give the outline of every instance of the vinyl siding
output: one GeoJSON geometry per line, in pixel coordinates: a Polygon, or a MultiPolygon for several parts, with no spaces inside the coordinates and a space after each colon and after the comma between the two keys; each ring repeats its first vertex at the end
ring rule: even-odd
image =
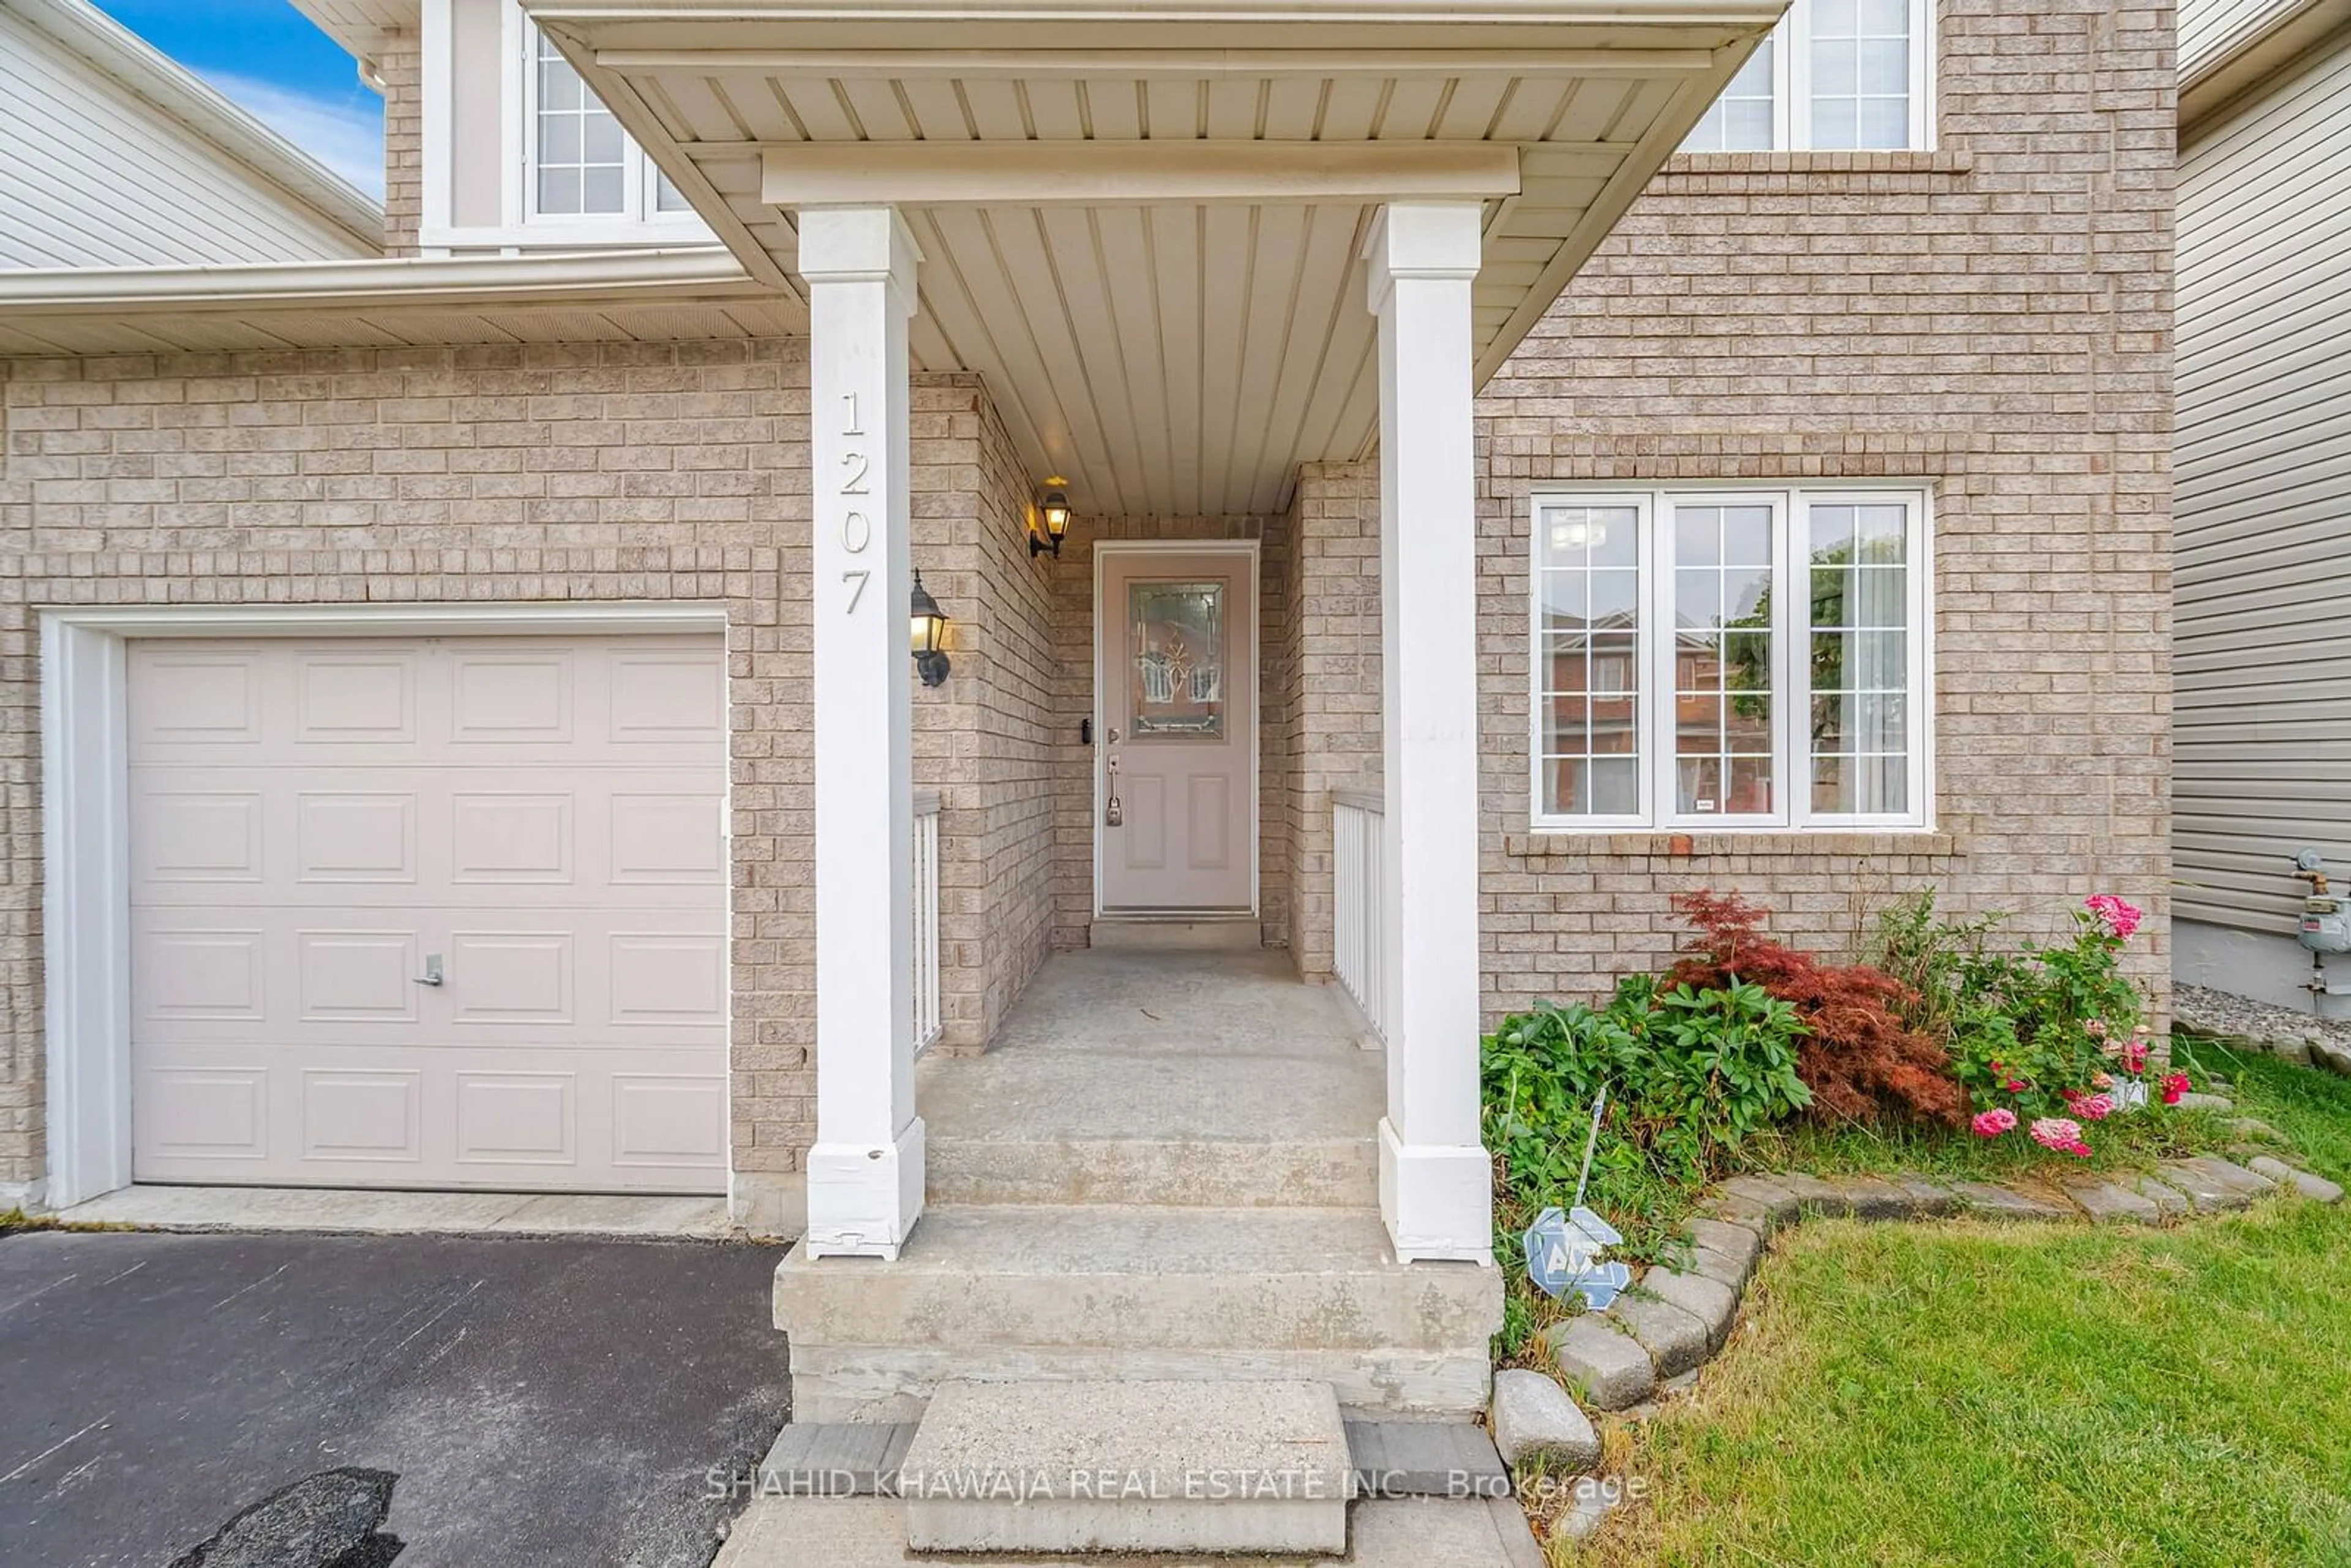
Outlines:
{"type": "Polygon", "coordinates": [[[2296,8],[2297,0],[2188,0],[2178,8],[2178,72],[2183,80],[2194,77],[2267,26],[2271,20],[2296,8]]]}
{"type": "Polygon", "coordinates": [[[2179,915],[2255,930],[2288,932],[2301,896],[2289,860],[2298,847],[2318,845],[2341,872],[2351,874],[2351,39],[2318,56],[2203,136],[2182,161],[2179,197],[2175,848],[2179,915]]]}
{"type": "Polygon", "coordinates": [[[83,61],[0,9],[0,268],[229,263],[354,256],[366,254],[353,237],[232,161],[157,109],[101,76],[83,61]]]}

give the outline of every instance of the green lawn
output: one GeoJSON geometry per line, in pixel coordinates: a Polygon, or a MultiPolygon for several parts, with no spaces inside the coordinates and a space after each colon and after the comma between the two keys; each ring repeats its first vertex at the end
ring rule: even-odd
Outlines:
{"type": "MultiPolygon", "coordinates": [[[[1758,1278],[1752,1324],[1705,1374],[1697,1391],[1633,1433],[1612,1432],[1610,1468],[1647,1488],[1583,1556],[1557,1548],[1559,1561],[1603,1563],[1844,1564],[2351,1565],[2351,1211],[2278,1198],[2245,1215],[2160,1229],[2052,1225],[1810,1223],[1779,1239],[1758,1278]]],[[[2239,1108],[2292,1136],[2305,1164],[2340,1180],[2351,1176],[2351,1082],[2184,1041],[2181,1055],[2231,1080],[2239,1108]]]]}

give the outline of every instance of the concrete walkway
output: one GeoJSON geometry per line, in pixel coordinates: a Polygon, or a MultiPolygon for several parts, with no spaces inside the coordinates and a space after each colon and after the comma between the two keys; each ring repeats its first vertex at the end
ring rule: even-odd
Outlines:
{"type": "MultiPolygon", "coordinates": [[[[1079,1555],[1034,1560],[988,1557],[986,1568],[1130,1568],[1140,1560],[1152,1568],[1543,1568],[1544,1560],[1517,1501],[1508,1498],[1489,1501],[1408,1499],[1358,1501],[1350,1510],[1350,1554],[1343,1559],[1312,1558],[1155,1556],[1146,1560],[1079,1555]]],[[[760,1498],[742,1516],[713,1568],[935,1568],[940,1559],[914,1554],[907,1548],[905,1507],[895,1500],[760,1498]]]]}
{"type": "Polygon", "coordinates": [[[326,1233],[624,1237],[718,1239],[736,1235],[724,1197],[548,1194],[134,1185],[72,1207],[57,1218],[74,1225],[118,1225],[164,1230],[288,1231],[326,1233]]]}
{"type": "MultiPolygon", "coordinates": [[[[784,1344],[768,1322],[766,1291],[780,1249],[713,1244],[524,1239],[26,1232],[0,1239],[0,1564],[160,1568],[214,1536],[239,1511],[292,1483],[332,1469],[390,1473],[389,1533],[404,1542],[396,1568],[538,1568],[556,1563],[702,1568],[744,1498],[724,1484],[764,1455],[788,1415],[784,1344]]],[[[312,1558],[272,1557],[273,1568],[317,1568],[312,1558]]]]}

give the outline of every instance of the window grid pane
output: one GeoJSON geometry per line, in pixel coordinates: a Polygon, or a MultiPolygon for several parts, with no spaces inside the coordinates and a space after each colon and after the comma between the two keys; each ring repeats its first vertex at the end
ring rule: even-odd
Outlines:
{"type": "Polygon", "coordinates": [[[535,41],[534,60],[538,87],[536,122],[536,209],[540,214],[567,216],[622,214],[626,209],[624,162],[632,151],[615,119],[585,88],[576,71],[542,34],[535,41]]]}
{"type": "Polygon", "coordinates": [[[1754,817],[1775,811],[1773,637],[1771,507],[1747,505],[1674,507],[1675,727],[1675,810],[1683,816],[1754,817]]]}
{"type": "Polygon", "coordinates": [[[1910,144],[1910,0],[1813,0],[1810,48],[1812,147],[1829,150],[1899,149],[1910,144]]]}
{"type": "Polygon", "coordinates": [[[1894,504],[1813,504],[1807,513],[1811,553],[1809,766],[1812,810],[1823,815],[1904,814],[1910,810],[1908,529],[1910,507],[1894,504]]]}
{"type": "Polygon", "coordinates": [[[1780,39],[1777,28],[1760,46],[1698,123],[1683,147],[1684,152],[1721,152],[1770,151],[1773,148],[1774,93],[1774,63],[1780,39]]]}
{"type": "Polygon", "coordinates": [[[1546,815],[1635,816],[1641,810],[1638,715],[1642,685],[1638,656],[1638,512],[1632,507],[1545,507],[1538,517],[1540,624],[1538,650],[1541,809],[1546,815]]]}

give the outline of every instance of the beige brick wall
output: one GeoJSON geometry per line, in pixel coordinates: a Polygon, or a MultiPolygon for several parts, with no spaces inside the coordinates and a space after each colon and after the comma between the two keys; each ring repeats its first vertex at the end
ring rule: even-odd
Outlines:
{"type": "Polygon", "coordinates": [[[418,255],[423,210],[422,42],[416,34],[402,30],[385,33],[377,61],[383,83],[385,182],[384,204],[386,253],[394,256],[418,255]]]}
{"type": "MultiPolygon", "coordinates": [[[[737,340],[0,361],[0,1189],[34,1181],[43,1166],[37,605],[654,600],[711,602],[727,610],[734,827],[732,1099],[735,1167],[768,1194],[786,1192],[813,1131],[812,852],[805,343],[737,340]]],[[[1045,951],[1053,862],[1040,830],[1051,800],[1034,692],[1053,690],[1046,572],[1012,555],[1019,479],[976,378],[921,376],[913,401],[915,559],[945,565],[940,597],[967,622],[956,678],[916,701],[917,782],[942,789],[956,824],[945,849],[964,866],[956,956],[974,1036],[983,1032],[1045,951]]]]}
{"type": "Polygon", "coordinates": [[[1293,873],[1289,941],[1302,976],[1326,979],[1332,972],[1333,915],[1332,890],[1332,789],[1378,789],[1382,777],[1380,592],[1377,466],[1364,465],[1308,465],[1301,470],[1292,508],[1295,649],[1290,678],[1299,738],[1284,812],[1293,873]]]}
{"type": "Polygon", "coordinates": [[[967,1052],[985,1048],[1004,1013],[1051,948],[1059,672],[1055,664],[1055,606],[1050,559],[1031,557],[1026,545],[1029,482],[978,376],[927,376],[916,400],[914,558],[925,584],[950,617],[951,675],[938,689],[916,688],[917,782],[941,792],[942,1051],[967,1052]]]}
{"type": "Polygon", "coordinates": [[[1688,886],[1738,887],[1772,904],[1787,930],[1824,942],[1853,927],[1856,903],[1931,879],[1964,907],[2019,910],[2027,928],[2054,929],[2085,894],[2115,890],[2154,910],[2141,972],[2161,987],[2167,967],[2172,31],[2166,5],[2068,0],[2026,7],[1988,0],[1947,0],[1940,12],[1938,153],[1677,159],[1495,380],[1479,403],[1483,888],[1489,1010],[1598,988],[1616,970],[1656,962],[1672,942],[1665,895],[1688,886]],[[1644,840],[1528,837],[1528,496],[1546,485],[1728,476],[1927,479],[1934,483],[1938,837],[1644,840]]]}
{"type": "MultiPolygon", "coordinates": [[[[1479,403],[1482,909],[1487,1014],[1605,988],[1616,974],[1658,964],[1677,940],[1667,896],[1692,887],[1738,888],[1772,907],[1780,930],[1837,947],[1891,894],[1932,882],[1956,908],[2015,910],[2021,931],[2053,934],[2085,894],[2117,890],[2157,913],[2135,960],[2158,993],[2168,985],[2171,11],[2158,5],[2017,6],[1953,0],[1940,10],[1940,150],[1933,154],[1716,155],[1674,159],[1488,389],[1479,403]],[[1530,833],[1528,615],[1531,494],[1548,486],[1727,478],[1926,480],[1935,486],[1937,832],[1925,835],[1537,835],[1530,833]]],[[[1366,466],[1305,470],[1299,506],[1301,758],[1293,798],[1295,948],[1308,975],[1330,966],[1329,789],[1378,781],[1377,472],[1366,466]]]]}

